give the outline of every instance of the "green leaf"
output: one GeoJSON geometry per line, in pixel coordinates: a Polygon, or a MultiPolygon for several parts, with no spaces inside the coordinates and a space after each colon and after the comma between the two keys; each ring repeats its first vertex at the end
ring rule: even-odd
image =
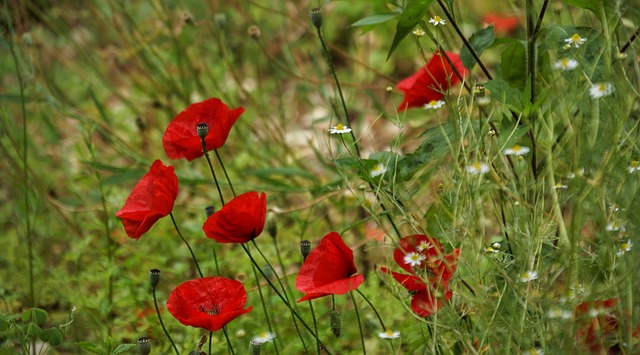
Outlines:
{"type": "Polygon", "coordinates": [[[367,17],[359,20],[352,24],[350,27],[357,27],[362,26],[373,25],[383,23],[388,21],[398,16],[398,13],[386,13],[384,14],[378,14],[367,17]]]}
{"type": "Polygon", "coordinates": [[[502,129],[498,142],[498,146],[502,149],[510,148],[514,146],[522,136],[526,134],[531,128],[527,125],[519,125],[516,127],[506,127],[502,129]]]}
{"type": "Polygon", "coordinates": [[[497,101],[507,106],[511,110],[517,113],[521,113],[524,107],[521,101],[522,93],[521,91],[510,86],[506,81],[502,80],[489,80],[485,85],[486,88],[491,91],[492,97],[497,101]]]}
{"type": "Polygon", "coordinates": [[[46,311],[42,309],[36,308],[32,308],[27,310],[22,313],[21,318],[24,322],[32,322],[39,325],[43,324],[47,319],[48,315],[46,311]]]}
{"type": "Polygon", "coordinates": [[[103,355],[107,355],[107,353],[103,350],[99,348],[97,344],[90,342],[82,341],[76,343],[80,348],[86,351],[96,354],[103,355]]]}
{"type": "Polygon", "coordinates": [[[42,330],[37,324],[33,323],[29,323],[25,328],[25,333],[27,338],[29,339],[33,339],[37,337],[41,334],[42,330]]]}
{"type": "Polygon", "coordinates": [[[427,129],[420,137],[426,137],[420,145],[414,152],[403,157],[398,163],[396,176],[396,180],[401,181],[405,181],[409,179],[419,170],[423,168],[426,164],[443,156],[449,151],[449,146],[448,141],[455,131],[455,127],[450,122],[439,126],[427,129]]]}
{"type": "Polygon", "coordinates": [[[426,13],[427,8],[433,0],[409,0],[402,13],[398,22],[395,36],[387,58],[388,60],[399,44],[414,28],[426,13]]]}
{"type": "Polygon", "coordinates": [[[121,344],[116,347],[111,353],[111,355],[116,355],[122,353],[131,349],[137,346],[137,344],[133,344],[125,343],[126,344],[121,344]]]}
{"type": "Polygon", "coordinates": [[[502,57],[501,64],[502,76],[504,80],[508,82],[510,86],[523,90],[524,88],[527,77],[526,70],[526,50],[524,44],[517,40],[513,40],[510,46],[509,46],[502,52],[501,59],[502,57]]]}
{"type": "Polygon", "coordinates": [[[109,337],[111,336],[106,335],[103,340],[103,346],[107,354],[111,354],[115,344],[113,338],[109,337]]]}
{"type": "Polygon", "coordinates": [[[564,3],[568,5],[579,7],[581,8],[590,10],[597,16],[599,11],[600,5],[603,4],[603,0],[563,0],[564,3]]]}
{"type": "MultiPolygon", "coordinates": [[[[469,42],[476,53],[479,57],[483,51],[494,43],[496,38],[495,37],[494,26],[492,25],[488,27],[475,32],[469,40],[469,42]]],[[[473,67],[476,63],[476,61],[469,50],[466,45],[463,45],[460,52],[460,56],[461,60],[465,67],[471,71],[473,67]]]]}
{"type": "Polygon", "coordinates": [[[52,346],[57,346],[62,344],[63,340],[63,335],[62,331],[58,328],[51,328],[44,330],[40,335],[40,339],[45,342],[49,343],[52,346]]]}

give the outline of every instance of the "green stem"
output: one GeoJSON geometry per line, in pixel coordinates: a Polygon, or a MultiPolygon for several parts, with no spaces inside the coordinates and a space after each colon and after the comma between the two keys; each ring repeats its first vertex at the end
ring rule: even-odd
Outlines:
{"type": "Polygon", "coordinates": [[[159,321],[163,330],[165,334],[169,340],[172,346],[175,351],[176,355],[180,355],[180,354],[175,344],[165,326],[160,313],[157,301],[156,292],[156,290],[154,286],[152,289],[154,304],[159,321]]]}
{"type": "Polygon", "coordinates": [[[173,224],[179,236],[185,244],[187,247],[196,266],[198,273],[202,279],[203,275],[196,257],[191,247],[187,241],[183,236],[176,222],[172,212],[171,211],[170,216],[173,224]]]}
{"type": "Polygon", "coordinates": [[[228,346],[228,350],[231,355],[234,355],[235,353],[231,342],[227,332],[226,326],[225,325],[222,329],[228,346]]]}
{"type": "Polygon", "coordinates": [[[236,197],[236,193],[234,189],[233,185],[221,158],[219,154],[217,149],[214,151],[216,155],[217,159],[220,164],[225,176],[231,190],[233,197],[236,197]]]}
{"type": "Polygon", "coordinates": [[[225,204],[224,198],[222,193],[213,167],[211,161],[209,154],[206,147],[206,143],[204,139],[205,138],[201,138],[202,143],[202,147],[203,153],[206,158],[207,161],[215,184],[223,207],[225,204]]]}
{"type": "MultiPolygon", "coordinates": [[[[318,333],[317,320],[313,306],[312,301],[313,300],[309,300],[308,303],[312,317],[314,329],[316,333],[317,335],[318,333]]],[[[317,353],[320,354],[321,350],[321,349],[318,336],[317,338],[316,336],[316,343],[317,353]]]]}
{"type": "MultiPolygon", "coordinates": [[[[268,310],[269,308],[265,301],[257,271],[256,270],[256,266],[252,264],[252,269],[257,287],[260,299],[264,313],[265,318],[269,331],[269,332],[277,334],[277,330],[276,332],[271,322],[268,310]]],[[[278,342],[274,341],[274,346],[276,354],[279,354],[277,343],[278,342]]]]}
{"type": "Polygon", "coordinates": [[[356,316],[358,323],[360,333],[360,337],[362,348],[363,354],[366,355],[366,350],[363,330],[360,317],[359,312],[355,298],[353,294],[353,291],[350,291],[350,297],[352,301],[356,315],[356,316]]]}
{"type": "Polygon", "coordinates": [[[381,317],[378,312],[374,306],[366,296],[358,289],[356,289],[356,291],[369,305],[374,312],[379,321],[383,331],[387,330],[386,329],[386,328],[381,317]]]}

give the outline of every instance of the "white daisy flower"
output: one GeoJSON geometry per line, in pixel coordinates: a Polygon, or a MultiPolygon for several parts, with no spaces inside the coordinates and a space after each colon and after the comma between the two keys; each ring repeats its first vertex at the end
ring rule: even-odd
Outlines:
{"type": "Polygon", "coordinates": [[[352,129],[348,127],[341,124],[338,124],[330,129],[329,130],[330,134],[339,134],[348,133],[352,131],[352,129]]]}
{"type": "Polygon", "coordinates": [[[263,332],[258,335],[254,337],[251,339],[252,343],[257,344],[263,344],[271,341],[277,337],[274,333],[267,332],[263,332]]]}
{"type": "Polygon", "coordinates": [[[629,168],[628,166],[628,171],[630,174],[635,172],[636,171],[640,171],[640,162],[636,160],[633,160],[630,164],[629,168]]]}
{"type": "Polygon", "coordinates": [[[547,317],[551,319],[557,319],[555,318],[564,319],[569,319],[572,317],[572,313],[570,311],[564,310],[557,308],[553,308],[547,312],[547,317]]]}
{"type": "Polygon", "coordinates": [[[627,252],[630,251],[633,244],[630,239],[620,244],[618,252],[616,254],[617,256],[621,256],[627,252]]]}
{"type": "Polygon", "coordinates": [[[511,148],[506,149],[502,152],[506,155],[512,155],[519,156],[524,155],[530,151],[530,148],[526,147],[520,146],[516,144],[511,148]]]}
{"type": "Polygon", "coordinates": [[[420,28],[417,28],[412,31],[413,35],[418,36],[416,37],[421,37],[425,35],[425,31],[420,28]]]}
{"type": "Polygon", "coordinates": [[[568,71],[566,70],[571,70],[575,69],[578,65],[578,64],[577,60],[569,58],[562,58],[554,63],[553,68],[557,70],[568,71]]]}
{"type": "Polygon", "coordinates": [[[609,83],[596,83],[591,86],[589,90],[589,94],[593,99],[597,99],[602,97],[611,95],[613,93],[614,89],[613,84],[609,83]]]}
{"type": "Polygon", "coordinates": [[[484,163],[480,162],[476,162],[466,167],[466,171],[471,174],[474,175],[487,173],[490,170],[488,165],[484,163]]]}
{"type": "Polygon", "coordinates": [[[371,178],[372,177],[373,178],[384,174],[387,170],[386,166],[384,164],[380,163],[379,162],[369,173],[371,178]]]}
{"type": "Polygon", "coordinates": [[[532,348],[528,350],[527,350],[522,353],[524,355],[544,355],[544,351],[542,349],[538,348],[532,348]]]}
{"type": "Polygon", "coordinates": [[[569,49],[570,48],[572,44],[575,48],[579,48],[579,46],[585,43],[587,39],[588,38],[582,38],[579,34],[575,33],[575,34],[565,40],[566,45],[569,45],[569,49]]]}
{"type": "Polygon", "coordinates": [[[409,264],[411,267],[420,266],[422,261],[426,259],[427,258],[423,255],[418,253],[412,252],[410,252],[405,255],[404,256],[403,261],[404,259],[405,264],[409,264]]]}
{"type": "Polygon", "coordinates": [[[446,24],[445,20],[441,18],[442,17],[435,15],[437,16],[432,17],[429,21],[429,23],[431,23],[435,26],[441,25],[445,25],[446,24]]]}
{"type": "Polygon", "coordinates": [[[534,280],[538,278],[538,272],[533,270],[529,270],[531,271],[527,271],[522,274],[521,273],[520,280],[522,282],[528,282],[534,280]]]}
{"type": "Polygon", "coordinates": [[[610,223],[605,227],[606,232],[607,231],[621,231],[619,230],[625,231],[626,229],[624,225],[619,221],[614,221],[610,223]]]}
{"type": "Polygon", "coordinates": [[[487,246],[489,247],[486,247],[485,252],[488,253],[499,253],[499,249],[496,249],[491,246],[487,246]]]}
{"type": "Polygon", "coordinates": [[[560,183],[561,182],[559,182],[555,184],[554,189],[567,189],[568,187],[568,185],[560,183]]]}
{"type": "Polygon", "coordinates": [[[422,241],[416,248],[417,250],[422,252],[423,251],[429,250],[429,249],[433,248],[433,245],[427,241],[422,241]]]}
{"type": "Polygon", "coordinates": [[[400,336],[400,332],[389,329],[387,330],[379,333],[378,336],[383,339],[392,339],[399,338],[400,336]]]}
{"type": "Polygon", "coordinates": [[[423,106],[424,109],[438,109],[442,107],[445,103],[445,101],[441,100],[431,100],[431,101],[423,106]]]}

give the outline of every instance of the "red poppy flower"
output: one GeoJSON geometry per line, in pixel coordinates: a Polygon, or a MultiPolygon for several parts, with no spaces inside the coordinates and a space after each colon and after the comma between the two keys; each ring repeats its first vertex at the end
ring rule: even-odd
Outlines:
{"type": "Polygon", "coordinates": [[[144,175],[136,185],[123,206],[116,214],[122,221],[126,232],[129,237],[138,240],[142,235],[148,231],[157,220],[171,213],[178,190],[178,180],[176,175],[172,166],[164,166],[160,160],[155,160],[148,173],[144,175]]]}
{"type": "Polygon", "coordinates": [[[258,237],[262,232],[264,227],[266,216],[266,195],[263,193],[259,194],[256,192],[247,192],[233,199],[225,205],[218,211],[208,217],[203,226],[203,230],[208,238],[213,239],[220,243],[244,243],[258,237]]]}
{"type": "Polygon", "coordinates": [[[296,278],[295,285],[298,290],[307,294],[297,301],[298,302],[309,300],[333,294],[344,294],[359,287],[364,281],[363,275],[354,275],[357,271],[355,264],[352,250],[346,246],[340,235],[335,232],[331,232],[323,238],[318,246],[307,257],[296,278]]]}
{"type": "Polygon", "coordinates": [[[505,34],[511,33],[519,27],[520,21],[519,17],[515,16],[510,16],[494,13],[488,13],[483,16],[482,22],[488,26],[492,24],[494,25],[494,29],[496,33],[505,34]]]}
{"type": "MultiPolygon", "coordinates": [[[[446,90],[460,82],[460,78],[455,74],[446,58],[440,52],[436,52],[427,65],[411,76],[398,83],[397,88],[405,93],[404,101],[399,105],[399,111],[414,107],[421,107],[433,101],[442,100],[446,90]]],[[[445,52],[447,56],[460,76],[464,77],[468,74],[468,70],[464,66],[461,61],[459,55],[451,52],[445,52]]]]}
{"type": "Polygon", "coordinates": [[[238,281],[221,277],[205,277],[184,282],[173,290],[169,296],[166,305],[169,312],[181,323],[188,326],[203,328],[212,332],[220,329],[237,317],[251,311],[253,307],[245,308],[247,295],[243,285],[238,281]]]}
{"type": "Polygon", "coordinates": [[[605,343],[605,339],[614,335],[618,327],[618,321],[614,313],[619,300],[616,298],[605,300],[598,300],[580,303],[576,308],[575,312],[576,322],[582,325],[577,328],[575,336],[577,341],[592,354],[597,354],[606,353],[605,343]]]}
{"type": "Polygon", "coordinates": [[[238,118],[244,112],[244,108],[240,107],[230,110],[228,106],[219,99],[215,98],[211,98],[202,102],[196,103],[188,107],[174,118],[167,127],[163,139],[163,146],[168,158],[175,159],[185,158],[190,161],[203,155],[201,139],[198,135],[196,126],[200,123],[207,123],[209,132],[205,139],[207,150],[213,150],[218,149],[224,145],[231,129],[238,118]]]}
{"type": "Polygon", "coordinates": [[[460,250],[456,249],[451,253],[445,255],[443,247],[437,239],[424,235],[412,235],[401,239],[399,247],[394,250],[394,258],[400,267],[410,273],[409,275],[391,271],[385,267],[381,267],[381,271],[389,274],[406,289],[412,293],[411,307],[416,314],[423,317],[428,317],[444,306],[445,302],[451,298],[452,292],[449,288],[449,282],[452,278],[457,268],[460,250]]]}

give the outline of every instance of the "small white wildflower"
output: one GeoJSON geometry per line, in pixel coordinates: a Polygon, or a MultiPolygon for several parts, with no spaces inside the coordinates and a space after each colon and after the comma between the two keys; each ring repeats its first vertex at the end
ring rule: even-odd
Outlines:
{"type": "Polygon", "coordinates": [[[585,43],[587,39],[586,38],[582,38],[579,34],[575,33],[575,34],[565,40],[566,45],[569,45],[570,48],[572,44],[575,48],[579,48],[579,46],[585,43]]]}
{"type": "Polygon", "coordinates": [[[588,313],[589,317],[594,318],[598,317],[600,314],[604,314],[606,312],[604,309],[600,308],[591,308],[588,313]]]}
{"type": "Polygon", "coordinates": [[[348,127],[341,124],[338,124],[330,129],[329,130],[330,134],[339,134],[348,133],[352,131],[352,129],[348,127]]]}
{"type": "Polygon", "coordinates": [[[640,171],[640,162],[636,160],[633,160],[630,164],[628,168],[628,171],[630,174],[635,172],[636,171],[640,171]]]}
{"type": "Polygon", "coordinates": [[[522,354],[525,355],[544,355],[544,351],[542,349],[538,348],[532,348],[528,350],[523,352],[522,354]]]}
{"type": "Polygon", "coordinates": [[[486,133],[490,136],[495,136],[496,133],[495,130],[492,129],[490,130],[486,133]]]}
{"type": "Polygon", "coordinates": [[[556,189],[567,189],[568,187],[568,185],[560,183],[559,181],[554,187],[556,189]]]}
{"type": "Polygon", "coordinates": [[[412,31],[413,35],[418,36],[416,37],[421,37],[425,35],[425,31],[420,28],[417,28],[412,31]]]}
{"type": "Polygon", "coordinates": [[[438,109],[442,107],[445,103],[445,101],[441,100],[431,100],[431,101],[423,106],[424,109],[438,109]]]}
{"type": "Polygon", "coordinates": [[[425,251],[434,248],[434,246],[430,243],[427,241],[423,241],[415,248],[419,251],[425,251]]]}
{"type": "Polygon", "coordinates": [[[236,329],[235,336],[240,338],[245,336],[246,335],[246,331],[242,328],[239,328],[237,331],[236,329]]]}
{"type": "Polygon", "coordinates": [[[618,221],[614,221],[610,223],[605,227],[606,232],[607,231],[618,231],[622,230],[623,231],[627,229],[625,227],[622,223],[618,221]]]}
{"type": "Polygon", "coordinates": [[[568,174],[567,172],[566,178],[571,179],[575,178],[576,176],[577,175],[573,172],[569,172],[568,174]]]}
{"type": "Polygon", "coordinates": [[[597,99],[602,97],[611,95],[613,93],[614,89],[613,84],[609,83],[595,83],[590,87],[589,91],[589,95],[590,95],[592,99],[597,99]]]}
{"type": "Polygon", "coordinates": [[[530,151],[530,148],[521,146],[516,144],[511,148],[505,149],[502,154],[508,155],[512,155],[519,156],[524,155],[530,151]]]}
{"type": "Polygon", "coordinates": [[[405,264],[409,264],[411,267],[420,266],[422,261],[426,259],[427,258],[423,255],[418,253],[412,252],[410,252],[405,255],[404,256],[403,261],[404,259],[405,264]]]}
{"type": "Polygon", "coordinates": [[[498,242],[494,242],[492,245],[493,248],[495,249],[499,249],[501,248],[501,244],[498,242]]]}
{"type": "Polygon", "coordinates": [[[389,329],[387,330],[379,333],[378,336],[383,339],[395,339],[400,337],[400,332],[389,329]]]}
{"type": "Polygon", "coordinates": [[[561,58],[561,59],[555,62],[553,66],[554,70],[559,70],[566,71],[575,69],[578,65],[578,63],[575,59],[567,58],[561,58]]]}
{"type": "Polygon", "coordinates": [[[435,26],[441,25],[445,25],[446,24],[445,20],[441,18],[442,17],[435,15],[437,16],[432,17],[429,21],[429,23],[431,23],[435,26]]]}
{"type": "Polygon", "coordinates": [[[267,332],[263,332],[258,335],[254,337],[251,339],[252,343],[257,344],[263,344],[271,341],[277,337],[274,333],[267,332]]]}
{"type": "Polygon", "coordinates": [[[630,239],[620,244],[619,249],[616,254],[617,256],[621,256],[627,252],[630,251],[633,244],[630,239]]]}
{"type": "Polygon", "coordinates": [[[625,52],[626,53],[618,52],[616,55],[617,58],[620,59],[626,59],[628,56],[629,55],[625,52]]]}
{"type": "Polygon", "coordinates": [[[520,281],[523,282],[528,282],[534,280],[538,278],[538,272],[533,270],[531,270],[523,273],[520,277],[520,281]]]}
{"type": "Polygon", "coordinates": [[[381,163],[378,163],[370,172],[370,177],[374,178],[375,177],[382,175],[387,171],[387,169],[385,165],[381,163]]]}
{"type": "Polygon", "coordinates": [[[487,173],[490,170],[488,165],[484,163],[480,162],[476,162],[466,167],[466,171],[471,174],[474,175],[487,173]]]}
{"type": "Polygon", "coordinates": [[[564,319],[569,319],[572,317],[572,313],[570,311],[564,310],[557,308],[556,308],[549,310],[547,313],[547,317],[551,319],[557,319],[555,318],[564,319]]]}
{"type": "Polygon", "coordinates": [[[486,253],[499,253],[499,250],[494,248],[490,246],[488,246],[485,250],[486,253]]]}

